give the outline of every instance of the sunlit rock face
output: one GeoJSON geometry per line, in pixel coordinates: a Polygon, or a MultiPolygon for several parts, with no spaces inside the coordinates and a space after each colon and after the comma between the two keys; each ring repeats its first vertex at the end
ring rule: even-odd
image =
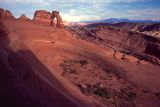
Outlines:
{"type": "Polygon", "coordinates": [[[63,28],[64,26],[62,19],[58,11],[52,11],[53,18],[55,18],[56,16],[57,22],[57,27],[59,28],[63,28]]]}
{"type": "Polygon", "coordinates": [[[9,10],[5,10],[2,8],[0,8],[0,19],[15,19],[15,18],[9,10]]]}
{"type": "Polygon", "coordinates": [[[32,20],[25,15],[26,14],[21,14],[21,15],[18,19],[18,20],[23,21],[30,21],[32,20]]]}
{"type": "Polygon", "coordinates": [[[47,11],[43,10],[37,10],[34,15],[33,22],[34,20],[34,23],[42,25],[51,25],[51,13],[47,11]]]}
{"type": "Polygon", "coordinates": [[[33,21],[35,22],[33,23],[44,25],[56,26],[58,28],[63,28],[64,26],[62,19],[58,11],[52,11],[52,13],[49,12],[44,10],[37,10],[34,15],[33,21]],[[56,20],[57,24],[56,25],[54,21],[55,17],[57,21],[56,20]]]}

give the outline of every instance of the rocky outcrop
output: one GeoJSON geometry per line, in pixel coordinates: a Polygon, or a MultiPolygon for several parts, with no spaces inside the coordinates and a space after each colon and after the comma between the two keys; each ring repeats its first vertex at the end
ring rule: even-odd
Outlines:
{"type": "Polygon", "coordinates": [[[63,28],[64,26],[61,16],[60,16],[58,11],[52,11],[52,15],[53,21],[56,16],[57,21],[57,25],[55,25],[59,28],[63,28]]]}
{"type": "Polygon", "coordinates": [[[109,26],[118,28],[132,31],[140,32],[145,34],[150,35],[157,37],[160,37],[160,23],[141,23],[127,22],[122,22],[118,23],[94,23],[86,25],[86,27],[90,28],[94,28],[102,26],[109,26]]]}
{"type": "Polygon", "coordinates": [[[150,35],[158,37],[160,37],[160,23],[132,23],[126,22],[122,22],[120,23],[116,23],[109,26],[114,26],[115,27],[129,30],[134,31],[140,32],[150,35]]]}
{"type": "Polygon", "coordinates": [[[158,37],[160,37],[160,23],[155,23],[157,24],[152,24],[147,26],[140,30],[140,32],[141,32],[152,35],[158,37]]]}
{"type": "Polygon", "coordinates": [[[32,20],[25,15],[26,14],[22,14],[18,19],[18,20],[23,21],[30,21],[32,20]]]}
{"type": "Polygon", "coordinates": [[[35,12],[34,17],[33,19],[34,23],[44,25],[55,26],[59,28],[63,28],[64,26],[62,19],[58,11],[52,11],[52,13],[49,12],[44,10],[39,10],[35,12]],[[56,18],[57,19],[56,23],[57,22],[55,25],[54,19],[56,18]]]}
{"type": "Polygon", "coordinates": [[[134,62],[138,62],[141,61],[137,58],[133,56],[124,54],[122,58],[124,61],[134,62]]]}
{"type": "MultiPolygon", "coordinates": [[[[106,26],[102,26],[98,28],[86,27],[74,27],[74,30],[77,38],[80,38],[93,43],[98,44],[104,47],[108,47],[108,46],[112,48],[123,52],[127,54],[131,54],[138,57],[140,59],[144,59],[158,65],[160,64],[158,61],[159,59],[160,61],[160,38],[156,37],[133,31],[126,30],[113,27],[106,26]]],[[[115,53],[114,57],[118,59],[121,58],[122,54],[116,53],[115,53]]]]}
{"type": "Polygon", "coordinates": [[[113,56],[114,58],[118,59],[122,59],[124,54],[118,51],[114,51],[113,56]]]}
{"type": "Polygon", "coordinates": [[[103,28],[96,30],[98,29],[91,31],[98,37],[106,43],[111,45],[112,47],[120,49],[124,51],[128,51],[138,53],[143,53],[147,54],[152,55],[160,59],[160,39],[158,38],[147,35],[144,34],[131,31],[123,30],[124,29],[119,29],[111,27],[101,27],[103,28]]]}
{"type": "Polygon", "coordinates": [[[6,28],[1,20],[0,21],[0,47],[8,46],[8,42],[10,42],[10,41],[6,35],[8,35],[9,32],[6,28]]]}
{"type": "MultiPolygon", "coordinates": [[[[137,58],[133,56],[124,54],[125,53],[120,52],[115,50],[113,54],[113,56],[114,58],[123,60],[129,62],[138,62],[141,61],[137,58]]],[[[143,64],[143,61],[142,62],[143,64]]]]}
{"type": "Polygon", "coordinates": [[[47,11],[43,10],[37,10],[34,15],[33,22],[34,20],[34,23],[42,25],[51,25],[51,13],[47,11]]]}
{"type": "Polygon", "coordinates": [[[151,24],[147,23],[139,23],[125,22],[119,22],[121,23],[116,23],[111,25],[111,26],[124,29],[134,31],[139,31],[145,27],[151,24]]]}
{"type": "Polygon", "coordinates": [[[15,18],[9,10],[5,10],[2,8],[0,8],[0,19],[3,19],[1,20],[6,19],[15,19],[15,18]]]}

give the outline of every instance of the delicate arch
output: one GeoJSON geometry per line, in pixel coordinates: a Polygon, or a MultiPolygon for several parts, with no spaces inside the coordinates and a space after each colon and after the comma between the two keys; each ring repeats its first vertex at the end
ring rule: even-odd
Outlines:
{"type": "Polygon", "coordinates": [[[56,27],[61,28],[65,27],[64,26],[63,21],[61,17],[62,16],[60,16],[58,11],[52,11],[51,18],[52,19],[51,26],[53,23],[53,21],[56,17],[57,21],[56,27]]]}

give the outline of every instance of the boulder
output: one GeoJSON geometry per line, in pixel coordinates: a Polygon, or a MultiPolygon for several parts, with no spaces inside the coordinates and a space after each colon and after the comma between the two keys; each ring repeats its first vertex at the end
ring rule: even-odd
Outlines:
{"type": "Polygon", "coordinates": [[[37,10],[34,15],[33,22],[37,24],[44,25],[51,25],[51,13],[47,11],[43,10],[37,10]]]}
{"type": "Polygon", "coordinates": [[[115,50],[113,54],[113,57],[117,59],[122,59],[123,57],[123,53],[120,52],[115,50]]]}
{"type": "Polygon", "coordinates": [[[140,64],[148,64],[148,62],[144,60],[140,60],[140,64]]]}
{"type": "Polygon", "coordinates": [[[87,87],[85,84],[81,83],[79,83],[79,86],[84,89],[88,88],[87,87]]]}
{"type": "Polygon", "coordinates": [[[15,19],[15,18],[9,10],[5,10],[2,8],[0,8],[0,19],[15,19]]]}
{"type": "Polygon", "coordinates": [[[116,50],[115,50],[113,54],[113,57],[117,59],[121,59],[125,61],[132,62],[139,62],[139,59],[133,56],[129,55],[127,55],[116,50]]]}
{"type": "Polygon", "coordinates": [[[123,59],[128,61],[131,62],[138,62],[139,60],[139,59],[133,56],[129,55],[125,55],[124,54],[123,59]]]}
{"type": "Polygon", "coordinates": [[[18,20],[23,21],[30,21],[32,20],[25,15],[26,14],[22,14],[18,19],[18,20]]]}

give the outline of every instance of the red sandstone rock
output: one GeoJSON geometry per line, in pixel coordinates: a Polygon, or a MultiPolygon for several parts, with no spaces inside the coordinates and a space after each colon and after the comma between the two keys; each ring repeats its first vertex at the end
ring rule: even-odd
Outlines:
{"type": "Polygon", "coordinates": [[[15,19],[15,18],[9,10],[5,10],[2,8],[0,8],[0,19],[15,19]]]}
{"type": "Polygon", "coordinates": [[[22,14],[18,19],[18,20],[25,21],[31,21],[30,17],[29,19],[25,14],[22,14]]]}
{"type": "Polygon", "coordinates": [[[36,24],[47,25],[55,26],[55,20],[54,22],[55,17],[57,20],[56,23],[57,21],[56,27],[61,28],[65,27],[64,26],[61,16],[60,16],[58,11],[52,11],[52,13],[49,12],[44,10],[39,10],[35,12],[33,20],[36,24]]]}
{"type": "Polygon", "coordinates": [[[131,31],[114,27],[111,27],[108,25],[101,27],[95,27],[97,26],[101,26],[98,24],[90,24],[83,27],[77,27],[77,28],[73,30],[77,35],[78,33],[77,38],[84,38],[82,39],[93,43],[98,44],[105,47],[112,47],[113,49],[117,49],[128,53],[133,53],[140,56],[141,58],[155,64],[159,65],[158,61],[160,58],[160,38],[152,36],[137,32],[133,31],[131,31]],[[152,58],[153,57],[155,58],[152,58]]]}
{"type": "MultiPolygon", "coordinates": [[[[108,49],[102,48],[94,44],[71,37],[73,36],[65,29],[60,29],[52,30],[52,28],[47,26],[38,26],[27,22],[25,23],[22,21],[16,21],[5,21],[2,23],[0,23],[0,37],[5,38],[2,40],[7,42],[0,46],[0,79],[1,87],[0,92],[3,99],[4,103],[7,107],[11,105],[19,107],[54,107],[52,106],[61,107],[102,107],[107,105],[109,107],[117,106],[132,107],[136,106],[139,107],[160,107],[159,97],[160,81],[160,73],[159,71],[160,67],[151,64],[145,65],[139,64],[138,66],[134,64],[114,59],[115,58],[105,57],[105,52],[108,52],[108,49]],[[80,88],[75,84],[81,83],[80,88]],[[65,76],[60,74],[65,71],[65,76]],[[65,60],[69,58],[74,60],[65,60]],[[63,61],[65,63],[58,64],[63,61]],[[59,68],[59,66],[63,67],[65,68],[59,68]],[[49,35],[54,35],[52,37],[49,35]],[[89,93],[88,95],[84,93],[89,93]],[[86,63],[82,63],[85,61],[86,63]],[[143,92],[140,90],[144,90],[143,92]],[[113,106],[111,105],[113,102],[113,106]],[[9,46],[8,48],[7,43],[9,46]]],[[[112,34],[108,39],[118,41],[119,37],[115,38],[112,34]]],[[[117,51],[115,55],[119,54],[124,56],[123,54],[117,51]]],[[[148,53],[153,47],[148,47],[148,53]]],[[[133,34],[130,39],[134,38],[133,34]]],[[[123,41],[121,42],[128,43],[123,41]]]]}
{"type": "Polygon", "coordinates": [[[118,59],[122,59],[123,57],[123,53],[122,53],[118,51],[114,51],[113,56],[114,58],[118,59]]]}
{"type": "Polygon", "coordinates": [[[123,60],[126,60],[130,62],[138,62],[139,60],[139,59],[133,56],[129,55],[125,55],[123,58],[125,59],[123,60]]]}
{"type": "Polygon", "coordinates": [[[58,11],[52,11],[53,18],[52,16],[53,20],[56,16],[57,22],[57,27],[59,28],[63,28],[64,26],[61,16],[60,16],[58,11]]]}
{"type": "Polygon", "coordinates": [[[144,60],[142,60],[141,59],[140,64],[148,64],[148,62],[144,60]]]}
{"type": "Polygon", "coordinates": [[[47,11],[43,10],[37,10],[34,15],[33,22],[34,20],[34,23],[42,25],[51,25],[51,13],[47,11]]]}

